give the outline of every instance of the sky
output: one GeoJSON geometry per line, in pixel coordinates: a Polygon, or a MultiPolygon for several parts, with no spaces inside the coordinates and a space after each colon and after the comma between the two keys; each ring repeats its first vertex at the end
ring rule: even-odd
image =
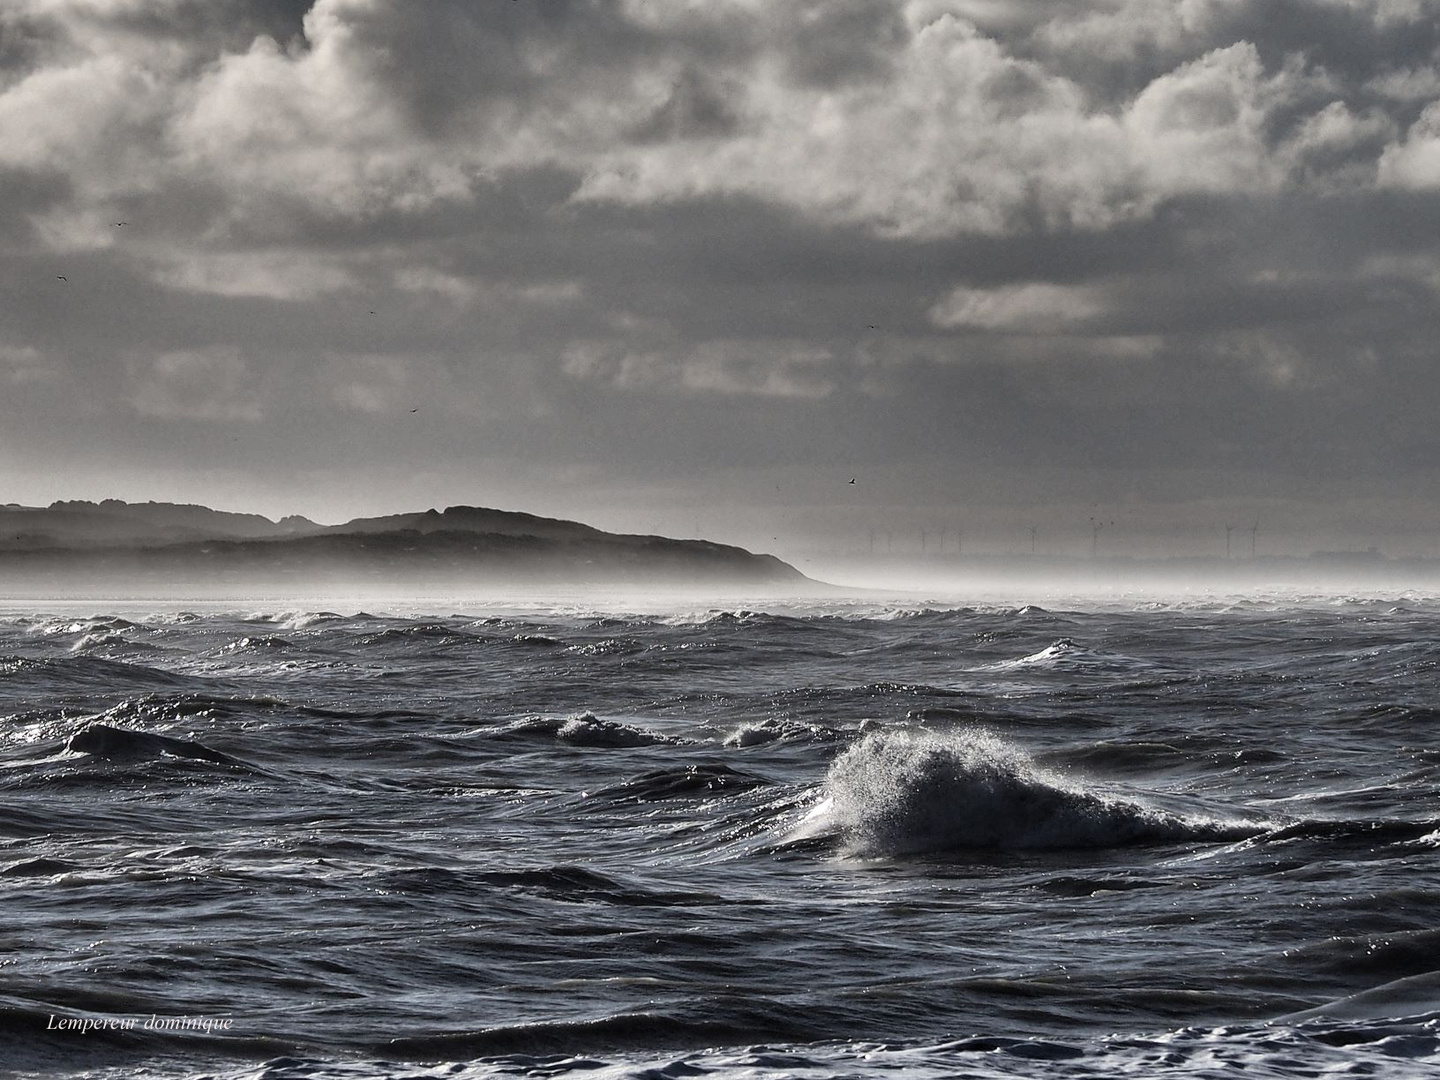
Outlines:
{"type": "Polygon", "coordinates": [[[705,536],[779,554],[855,550],[1224,555],[1285,553],[1377,547],[1392,554],[1440,555],[1440,0],[255,0],[6,0],[0,7],[0,504],[111,497],[186,502],[323,521],[465,503],[580,519],[609,529],[705,536]]]}

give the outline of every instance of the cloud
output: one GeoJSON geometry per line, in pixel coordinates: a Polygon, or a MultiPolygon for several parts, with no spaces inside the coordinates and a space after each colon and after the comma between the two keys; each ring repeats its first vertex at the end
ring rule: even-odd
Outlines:
{"type": "Polygon", "coordinates": [[[561,370],[570,377],[630,390],[786,398],[825,398],[836,388],[834,378],[827,370],[833,358],[829,351],[801,342],[761,342],[712,339],[687,348],[636,350],[616,341],[577,341],[565,349],[561,370]]]}
{"type": "Polygon", "coordinates": [[[914,29],[884,85],[862,82],[831,90],[796,84],[762,66],[752,72],[741,109],[747,121],[735,137],[720,144],[672,143],[656,147],[616,147],[596,157],[576,198],[637,204],[674,199],[743,194],[779,203],[831,222],[862,225],[887,235],[920,236],[1003,229],[1033,204],[1055,221],[1107,219],[1129,195],[1124,153],[1115,154],[1122,133],[1112,118],[1084,113],[1073,87],[1032,64],[1014,60],[962,22],[949,17],[914,29]]]}
{"type": "Polygon", "coordinates": [[[1172,3],[1156,3],[1151,0],[1126,0],[1120,3],[1081,3],[1070,5],[1034,29],[1034,41],[1053,56],[1064,54],[1081,57],[1087,63],[1121,64],[1131,68],[1153,55],[1159,63],[1173,63],[1187,53],[1204,52],[1213,47],[1213,38],[1230,14],[1245,11],[1245,0],[1178,0],[1172,3]]]}
{"type": "Polygon", "coordinates": [[[1178,0],[1169,4],[1148,0],[1078,0],[1049,10],[1018,28],[997,27],[1003,41],[1018,55],[1031,57],[1080,84],[1092,101],[1119,108],[1153,80],[1198,56],[1242,42],[1252,45],[1271,68],[1280,68],[1288,57],[1303,57],[1308,65],[1342,80],[1372,78],[1382,71],[1426,66],[1438,41],[1434,18],[1426,18],[1426,4],[1409,0],[1270,0],[1178,0]]]}
{"type": "Polygon", "coordinates": [[[137,412],[148,417],[171,420],[258,423],[264,418],[258,380],[240,349],[233,347],[212,347],[207,349],[165,352],[147,361],[138,360],[131,364],[128,401],[137,412]]]}
{"type": "Polygon", "coordinates": [[[1357,277],[1362,280],[1408,284],[1418,284],[1429,290],[1440,293],[1440,252],[1429,252],[1422,254],[1380,254],[1366,258],[1357,270],[1357,277]]]}
{"type": "Polygon", "coordinates": [[[119,55],[86,56],[74,63],[34,70],[0,92],[0,165],[42,173],[61,173],[88,200],[104,200],[118,193],[144,189],[152,182],[156,125],[164,119],[170,94],[155,73],[138,68],[119,55]]]}
{"type": "Polygon", "coordinates": [[[1363,190],[1371,184],[1377,173],[1377,161],[1397,133],[1394,120],[1373,109],[1358,114],[1342,101],[1335,101],[1319,112],[1305,119],[1285,141],[1283,152],[1295,174],[1307,180],[1311,188],[1344,191],[1363,190]]]}
{"type": "Polygon", "coordinates": [[[1387,27],[1395,24],[1408,25],[1420,22],[1430,13],[1426,0],[1318,0],[1322,4],[1351,11],[1370,18],[1377,27],[1387,27]]]}
{"type": "Polygon", "coordinates": [[[0,345],[0,381],[16,385],[52,381],[57,377],[51,364],[41,351],[31,346],[14,346],[0,345]]]}
{"type": "MultiPolygon", "coordinates": [[[[0,127],[9,130],[0,165],[60,171],[81,184],[84,201],[105,205],[177,184],[215,194],[211,233],[285,231],[297,210],[357,223],[482,202],[487,183],[529,170],[555,169],[577,178],[574,203],[645,207],[685,200],[755,198],[834,225],[859,226],[885,236],[928,238],[1041,227],[1101,229],[1150,216],[1167,200],[1191,193],[1254,195],[1333,179],[1326,154],[1311,153],[1299,168],[1293,154],[1324,135],[1356,156],[1377,155],[1385,114],[1345,103],[1333,75],[1296,55],[1269,61],[1254,41],[1215,42],[1254,12],[1244,0],[1187,0],[1179,4],[1083,5],[1033,29],[1027,56],[967,22],[965,5],[875,0],[761,6],[734,0],[704,8],[631,4],[399,4],[370,0],[318,0],[303,19],[304,35],[284,44],[263,34],[236,51],[232,38],[128,36],[119,52],[103,49],[92,34],[71,32],[63,59],[36,69],[0,93],[0,127]],[[1097,98],[1083,76],[1053,63],[1067,49],[1100,61],[1145,50],[1165,57],[1165,67],[1118,99],[1097,98]],[[1342,116],[1363,132],[1336,133],[1342,116]]],[[[1374,34],[1406,15],[1403,7],[1373,11],[1374,34]]],[[[1399,87],[1400,71],[1370,75],[1399,87]]]]}
{"type": "MultiPolygon", "coordinates": [[[[407,358],[384,355],[352,355],[341,357],[332,357],[327,360],[322,378],[329,391],[332,401],[343,409],[374,415],[399,413],[415,407],[412,403],[417,397],[416,388],[415,363],[407,358]]],[[[423,392],[428,397],[434,383],[423,392]]]]}
{"type": "Polygon", "coordinates": [[[1440,100],[1428,106],[1418,120],[1410,128],[1403,141],[1387,146],[1379,161],[1379,178],[1382,185],[1413,189],[1440,189],[1440,100]]]}
{"type": "Polygon", "coordinates": [[[586,292],[582,282],[571,280],[562,280],[527,283],[466,275],[424,265],[411,265],[397,268],[393,275],[394,286],[404,293],[415,297],[438,298],[460,308],[480,302],[492,308],[510,307],[563,308],[582,302],[586,292]]]}
{"type": "Polygon", "coordinates": [[[310,300],[323,294],[354,289],[358,284],[356,278],[339,259],[311,253],[272,250],[259,252],[188,253],[171,255],[158,262],[153,272],[154,280],[165,287],[190,292],[235,297],[255,297],[294,302],[310,300]]]}
{"type": "Polygon", "coordinates": [[[863,0],[799,0],[788,5],[773,5],[767,18],[777,33],[773,40],[775,51],[786,58],[785,70],[788,77],[800,85],[831,91],[848,85],[889,81],[912,33],[901,11],[892,4],[863,0]]]}
{"type": "Polygon", "coordinates": [[[423,142],[411,136],[395,103],[358,72],[349,34],[316,8],[305,23],[314,38],[308,51],[288,54],[268,38],[259,38],[245,54],[225,57],[195,83],[192,102],[175,116],[168,133],[174,163],[188,175],[228,192],[232,213],[251,218],[264,213],[268,200],[297,201],[324,214],[366,218],[390,208],[422,208],[439,199],[467,197],[471,178],[444,154],[429,155],[423,142]]]}
{"type": "Polygon", "coordinates": [[[1363,89],[1380,97],[1403,103],[1418,102],[1429,102],[1440,99],[1440,71],[1432,66],[1394,68],[1373,76],[1365,82],[1363,89]]]}
{"type": "Polygon", "coordinates": [[[1255,47],[1245,42],[1209,53],[1155,80],[1141,92],[1126,112],[1125,122],[1152,192],[1173,194],[1186,192],[1259,193],[1275,188],[1285,176],[1279,161],[1269,151],[1265,135],[1265,121],[1286,92],[1292,73],[1267,78],[1255,47]]]}
{"type": "Polygon", "coordinates": [[[828,351],[802,342],[789,344],[769,342],[709,341],[697,345],[681,363],[681,385],[688,390],[788,398],[824,398],[834,390],[835,384],[826,369],[832,358],[828,351]]]}
{"type": "Polygon", "coordinates": [[[957,288],[931,309],[930,318],[938,327],[1029,334],[1056,333],[1081,327],[1105,311],[1106,306],[1098,290],[1087,286],[1063,286],[1045,283],[1025,283],[991,289],[957,288]]]}
{"type": "MultiPolygon", "coordinates": [[[[1210,50],[1156,76],[1116,109],[1092,102],[1084,87],[1034,61],[1015,57],[962,21],[947,15],[914,26],[882,88],[864,82],[823,92],[754,71],[739,109],[747,119],[732,138],[719,143],[672,142],[657,146],[618,146],[593,160],[576,198],[640,205],[656,201],[740,194],[777,202],[834,223],[860,225],[890,236],[925,237],[1019,230],[1038,222],[1048,228],[1101,228],[1150,216],[1167,200],[1188,194],[1264,195],[1284,188],[1334,183],[1332,158],[1314,151],[1322,138],[1351,152],[1378,154],[1388,121],[1373,110],[1360,119],[1335,98],[1330,77],[1296,57],[1269,71],[1255,45],[1242,41],[1210,50]]],[[[1234,7],[1188,4],[1174,17],[1203,23],[1212,6],[1234,7]]],[[[1363,187],[1370,177],[1350,177],[1351,189],[1363,187]]]]}

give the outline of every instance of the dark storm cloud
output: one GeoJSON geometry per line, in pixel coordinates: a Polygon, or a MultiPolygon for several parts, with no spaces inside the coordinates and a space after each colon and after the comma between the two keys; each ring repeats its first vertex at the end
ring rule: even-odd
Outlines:
{"type": "Polygon", "coordinates": [[[618,17],[618,5],[607,0],[530,0],[524,3],[477,4],[460,0],[440,0],[421,4],[371,5],[338,5],[327,18],[334,23],[327,31],[345,33],[369,75],[395,90],[424,131],[442,134],[457,115],[507,104],[520,105],[578,77],[593,77],[613,67],[623,72],[633,63],[652,62],[663,43],[618,17]]]}
{"type": "Polygon", "coordinates": [[[148,4],[117,5],[109,13],[103,9],[90,13],[89,17],[118,31],[152,40],[171,40],[190,50],[214,53],[246,49],[257,35],[267,35],[281,42],[289,42],[303,33],[303,17],[311,6],[310,0],[157,0],[148,4]]]}
{"type": "Polygon", "coordinates": [[[675,139],[720,137],[734,133],[740,120],[728,105],[725,91],[694,68],[679,73],[669,94],[654,112],[634,127],[629,134],[637,142],[663,142],[675,139]]]}
{"type": "Polygon", "coordinates": [[[229,51],[245,50],[257,35],[267,35],[283,43],[294,39],[303,33],[303,20],[312,0],[147,0],[143,3],[117,4],[22,3],[0,12],[0,79],[8,83],[44,64],[58,62],[85,50],[99,38],[112,47],[124,48],[128,38],[148,44],[168,43],[181,49],[198,64],[229,51]]]}
{"type": "Polygon", "coordinates": [[[8,85],[41,64],[47,54],[51,53],[60,29],[55,23],[35,13],[22,10],[0,10],[0,86],[8,85]]]}
{"type": "Polygon", "coordinates": [[[780,50],[787,58],[787,67],[793,78],[804,85],[830,89],[852,83],[876,81],[887,77],[911,34],[900,12],[894,5],[863,0],[800,0],[780,7],[780,50]]]}
{"type": "Polygon", "coordinates": [[[9,251],[17,251],[27,247],[33,242],[33,231],[29,217],[66,204],[73,196],[68,179],[62,171],[10,168],[0,170],[0,191],[4,192],[4,210],[0,212],[0,235],[9,251]]]}

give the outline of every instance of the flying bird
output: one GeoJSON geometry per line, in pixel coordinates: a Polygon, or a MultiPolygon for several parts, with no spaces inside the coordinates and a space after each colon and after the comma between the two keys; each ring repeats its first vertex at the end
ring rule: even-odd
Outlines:
{"type": "Polygon", "coordinates": [[[68,278],[63,275],[57,275],[57,279],[61,281],[66,281],[68,284],[68,278]]]}
{"type": "Polygon", "coordinates": [[[855,480],[857,479],[852,477],[848,482],[851,485],[855,485],[857,481],[855,480]]]}
{"type": "Polygon", "coordinates": [[[116,227],[120,227],[125,226],[127,222],[122,221],[115,223],[116,227]]]}

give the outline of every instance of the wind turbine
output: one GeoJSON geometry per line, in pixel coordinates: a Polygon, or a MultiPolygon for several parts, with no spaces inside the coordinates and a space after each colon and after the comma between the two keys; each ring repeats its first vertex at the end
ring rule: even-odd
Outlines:
{"type": "Polygon", "coordinates": [[[1101,532],[1107,524],[1113,526],[1113,521],[1107,522],[1091,517],[1090,520],[1092,528],[1092,559],[1098,557],[1098,538],[1101,532]]]}

